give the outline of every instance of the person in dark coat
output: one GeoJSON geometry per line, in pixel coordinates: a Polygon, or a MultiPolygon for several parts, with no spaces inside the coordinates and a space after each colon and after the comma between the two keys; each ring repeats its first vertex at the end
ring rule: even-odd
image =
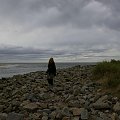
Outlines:
{"type": "Polygon", "coordinates": [[[50,58],[48,63],[48,67],[47,72],[46,70],[48,83],[50,86],[53,86],[53,79],[56,75],[56,66],[53,58],[50,58]]]}

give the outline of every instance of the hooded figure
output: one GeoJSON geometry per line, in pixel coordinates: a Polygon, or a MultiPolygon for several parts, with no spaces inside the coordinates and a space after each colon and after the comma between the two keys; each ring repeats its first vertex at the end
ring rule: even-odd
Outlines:
{"type": "Polygon", "coordinates": [[[56,66],[54,61],[53,58],[50,58],[48,64],[48,68],[46,72],[47,74],[47,78],[49,85],[53,86],[53,79],[56,75],[56,66]]]}

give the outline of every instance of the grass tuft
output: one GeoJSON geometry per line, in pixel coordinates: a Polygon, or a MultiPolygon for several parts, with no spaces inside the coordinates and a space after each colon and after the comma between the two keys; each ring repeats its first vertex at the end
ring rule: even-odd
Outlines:
{"type": "Polygon", "coordinates": [[[103,83],[105,87],[110,88],[114,88],[119,86],[120,84],[120,62],[119,60],[115,61],[117,60],[111,60],[110,62],[106,61],[104,61],[102,62],[97,64],[95,68],[93,70],[93,79],[98,80],[102,80],[100,81],[104,80],[104,83],[103,83]]]}

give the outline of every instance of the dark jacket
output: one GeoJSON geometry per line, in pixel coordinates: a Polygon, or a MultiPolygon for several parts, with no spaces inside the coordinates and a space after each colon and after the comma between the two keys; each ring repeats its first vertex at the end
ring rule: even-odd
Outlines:
{"type": "Polygon", "coordinates": [[[52,75],[56,76],[56,68],[55,63],[51,63],[53,64],[48,64],[48,68],[46,72],[46,73],[50,75],[50,74],[54,74],[52,75]]]}

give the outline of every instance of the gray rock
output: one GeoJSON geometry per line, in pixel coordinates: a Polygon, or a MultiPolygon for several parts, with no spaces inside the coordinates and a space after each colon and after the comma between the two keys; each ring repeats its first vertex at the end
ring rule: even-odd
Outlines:
{"type": "Polygon", "coordinates": [[[110,109],[112,107],[107,103],[102,103],[98,102],[100,103],[93,103],[93,106],[94,108],[99,110],[100,109],[110,109]]]}
{"type": "Polygon", "coordinates": [[[68,106],[71,107],[80,107],[80,102],[77,100],[73,101],[75,100],[71,100],[70,102],[69,100],[68,106]]]}
{"type": "Polygon", "coordinates": [[[114,111],[120,114],[120,103],[118,102],[114,105],[113,109],[114,111]]]}
{"type": "Polygon", "coordinates": [[[73,92],[73,95],[76,96],[79,94],[80,94],[80,90],[79,89],[75,89],[73,92]]]}
{"type": "Polygon", "coordinates": [[[71,111],[74,116],[78,116],[82,113],[81,112],[80,108],[71,108],[71,111]]]}
{"type": "Polygon", "coordinates": [[[57,114],[57,113],[58,112],[54,111],[50,113],[49,116],[50,118],[54,120],[57,114]]]}
{"type": "Polygon", "coordinates": [[[96,117],[96,119],[94,120],[105,120],[100,117],[96,117]]]}
{"type": "Polygon", "coordinates": [[[40,99],[43,100],[51,98],[50,97],[48,93],[41,93],[39,96],[40,99]]]}
{"type": "Polygon", "coordinates": [[[112,103],[116,104],[115,103],[119,100],[118,99],[117,97],[113,97],[112,99],[112,103]]]}
{"type": "Polygon", "coordinates": [[[67,99],[65,101],[67,102],[75,98],[74,97],[73,95],[69,95],[67,99]]]}
{"type": "Polygon", "coordinates": [[[85,104],[86,101],[83,99],[79,98],[80,104],[85,104]]]}
{"type": "Polygon", "coordinates": [[[27,93],[26,95],[25,93],[25,98],[24,96],[25,100],[30,100],[32,102],[37,102],[38,100],[36,97],[36,95],[32,93],[32,94],[27,93]]]}
{"type": "Polygon", "coordinates": [[[70,113],[68,107],[64,107],[62,111],[62,115],[65,116],[70,116],[70,113]]]}
{"type": "Polygon", "coordinates": [[[14,113],[9,113],[7,117],[7,120],[24,120],[24,115],[22,114],[16,113],[12,112],[14,113]]]}
{"type": "Polygon", "coordinates": [[[2,112],[4,108],[4,105],[0,105],[0,112],[2,112]]]}
{"type": "Polygon", "coordinates": [[[108,100],[108,95],[106,95],[101,97],[95,102],[101,102],[99,103],[104,102],[108,100]]]}
{"type": "Polygon", "coordinates": [[[4,110],[8,113],[12,111],[12,109],[13,109],[11,104],[4,110]]]}
{"type": "Polygon", "coordinates": [[[89,87],[89,91],[92,92],[94,89],[94,87],[89,87]]]}
{"type": "Polygon", "coordinates": [[[63,117],[62,120],[71,120],[70,117],[63,117]]]}
{"type": "Polygon", "coordinates": [[[85,90],[89,88],[85,85],[85,87],[84,85],[81,89],[81,93],[85,93],[85,90]]]}
{"type": "Polygon", "coordinates": [[[79,120],[81,118],[78,116],[76,117],[71,118],[71,120],[79,120]]]}
{"type": "Polygon", "coordinates": [[[28,111],[34,111],[38,109],[39,108],[37,104],[35,103],[30,103],[26,104],[24,107],[23,105],[23,109],[27,110],[28,111]]]}
{"type": "Polygon", "coordinates": [[[114,120],[119,120],[119,116],[115,113],[114,112],[111,116],[111,119],[114,120]]]}
{"type": "Polygon", "coordinates": [[[56,116],[56,120],[62,120],[63,116],[64,115],[60,112],[62,111],[58,112],[57,112],[56,116]]]}
{"type": "Polygon", "coordinates": [[[50,109],[42,109],[44,110],[39,110],[36,112],[43,113],[44,112],[48,114],[52,112],[51,111],[50,109]]]}
{"type": "Polygon", "coordinates": [[[108,120],[109,119],[105,113],[101,112],[98,113],[101,119],[102,118],[104,120],[108,120]]]}
{"type": "Polygon", "coordinates": [[[8,115],[5,113],[0,113],[0,120],[6,120],[8,115]]]}
{"type": "Polygon", "coordinates": [[[120,120],[120,116],[119,114],[118,119],[120,120]]]}
{"type": "Polygon", "coordinates": [[[90,103],[87,99],[84,105],[84,108],[89,109],[89,107],[90,103]]]}
{"type": "Polygon", "coordinates": [[[81,112],[81,119],[84,120],[88,120],[88,113],[87,109],[83,108],[80,108],[81,112]]]}
{"type": "Polygon", "coordinates": [[[43,115],[42,120],[48,120],[48,116],[44,116],[43,115]]]}
{"type": "Polygon", "coordinates": [[[88,93],[87,99],[91,99],[93,96],[94,95],[90,93],[89,95],[88,93]]]}

